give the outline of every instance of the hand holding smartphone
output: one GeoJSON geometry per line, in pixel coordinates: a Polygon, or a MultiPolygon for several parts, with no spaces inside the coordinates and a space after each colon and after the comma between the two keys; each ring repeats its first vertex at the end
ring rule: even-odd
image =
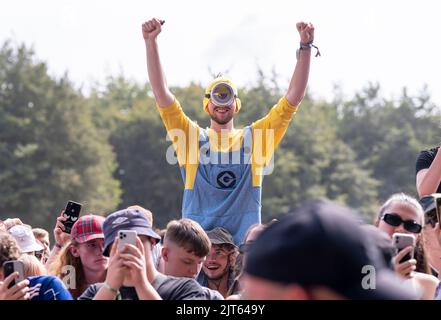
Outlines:
{"type": "Polygon", "coordinates": [[[414,238],[416,237],[411,234],[398,233],[394,233],[393,236],[393,242],[396,249],[397,254],[404,249],[408,247],[412,247],[412,251],[404,256],[399,262],[400,264],[414,258],[414,250],[416,243],[416,239],[414,238]]]}
{"type": "Polygon", "coordinates": [[[22,261],[15,260],[13,261],[7,261],[3,264],[4,274],[4,278],[6,278],[12,274],[12,273],[17,272],[19,273],[18,277],[11,281],[9,285],[8,284],[8,289],[12,287],[18,283],[24,280],[25,280],[24,265],[22,261]]]}
{"type": "Polygon", "coordinates": [[[63,216],[67,219],[64,223],[65,228],[64,232],[69,234],[71,233],[71,229],[73,225],[78,219],[82,208],[82,204],[72,201],[68,201],[68,202],[64,211],[63,216]]]}

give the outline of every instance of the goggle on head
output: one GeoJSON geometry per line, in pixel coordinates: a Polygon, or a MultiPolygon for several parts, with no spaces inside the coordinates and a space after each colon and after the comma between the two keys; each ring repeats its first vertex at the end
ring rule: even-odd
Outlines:
{"type": "Polygon", "coordinates": [[[211,89],[210,93],[205,95],[206,98],[210,99],[213,104],[219,107],[231,107],[234,101],[237,97],[237,96],[233,88],[227,83],[222,82],[217,84],[211,89]]]}

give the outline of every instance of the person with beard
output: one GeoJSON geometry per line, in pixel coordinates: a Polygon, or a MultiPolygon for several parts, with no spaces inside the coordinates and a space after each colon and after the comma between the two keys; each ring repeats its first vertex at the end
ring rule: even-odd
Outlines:
{"type": "Polygon", "coordinates": [[[231,80],[223,76],[219,76],[207,86],[203,100],[203,107],[211,119],[210,128],[203,129],[185,114],[179,102],[169,89],[166,82],[159,55],[157,37],[161,31],[164,21],[152,18],[141,26],[146,49],[148,75],[159,113],[165,125],[169,137],[173,142],[174,150],[167,151],[167,159],[169,163],[176,163],[175,151],[185,185],[182,209],[182,217],[198,221],[205,231],[220,226],[230,231],[236,244],[241,243],[246,232],[250,226],[261,222],[261,188],[264,175],[271,173],[272,169],[274,151],[282,139],[305,94],[308,80],[312,47],[317,48],[313,45],[314,35],[314,26],[310,23],[299,22],[296,26],[300,36],[300,46],[297,52],[297,63],[287,91],[265,117],[242,129],[235,129],[234,118],[242,107],[237,88],[231,80]]]}
{"type": "Polygon", "coordinates": [[[197,280],[201,285],[220,292],[224,298],[227,297],[230,288],[234,281],[236,260],[238,253],[238,248],[234,243],[232,236],[227,230],[221,227],[217,227],[212,230],[206,232],[211,242],[211,248],[202,267],[202,270],[199,274],[197,280]]]}

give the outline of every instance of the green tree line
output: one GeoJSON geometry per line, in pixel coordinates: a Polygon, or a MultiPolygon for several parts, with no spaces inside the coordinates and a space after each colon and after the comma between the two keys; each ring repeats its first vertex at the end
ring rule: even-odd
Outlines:
{"type": "MultiPolygon", "coordinates": [[[[86,95],[70,81],[67,74],[59,78],[49,75],[47,63],[38,60],[32,49],[6,41],[0,49],[0,218],[19,217],[26,223],[51,230],[57,217],[69,199],[84,203],[84,213],[109,214],[115,210],[136,204],[149,208],[154,214],[154,225],[163,228],[170,219],[180,218],[183,187],[178,165],[168,165],[165,155],[170,143],[166,138],[166,132],[156,108],[152,92],[148,84],[140,84],[121,75],[109,77],[104,84],[95,84],[86,95]]],[[[326,197],[358,209],[367,220],[371,220],[381,202],[393,193],[402,191],[416,196],[415,181],[415,160],[420,150],[440,143],[440,109],[432,102],[425,87],[417,96],[409,96],[404,88],[398,99],[388,99],[382,96],[379,84],[369,83],[350,98],[346,98],[336,89],[333,101],[327,101],[308,96],[303,101],[274,157],[275,171],[264,178],[262,202],[262,218],[266,221],[288,212],[303,200],[314,197],[326,197]]],[[[239,90],[243,106],[235,122],[235,127],[243,127],[264,116],[284,93],[283,88],[279,87],[276,75],[266,75],[258,69],[255,83],[239,90]]],[[[170,88],[181,103],[187,115],[204,127],[209,126],[209,118],[202,110],[203,84],[191,83],[186,86],[170,88]]]]}

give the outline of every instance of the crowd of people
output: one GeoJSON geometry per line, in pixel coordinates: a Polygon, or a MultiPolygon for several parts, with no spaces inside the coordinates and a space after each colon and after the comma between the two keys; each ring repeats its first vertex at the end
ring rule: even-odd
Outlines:
{"type": "Polygon", "coordinates": [[[309,73],[311,51],[314,46],[314,29],[311,23],[297,23],[300,40],[295,69],[287,91],[266,116],[243,129],[234,129],[233,119],[242,107],[237,88],[230,79],[220,76],[207,86],[202,105],[211,120],[210,128],[203,129],[186,116],[179,102],[168,88],[160,62],[157,39],[165,21],[151,19],[141,26],[146,49],[148,75],[159,113],[172,140],[185,186],[181,219],[170,221],[164,231],[153,228],[154,213],[136,204],[112,213],[88,214],[80,216],[70,229],[66,228],[67,218],[63,211],[54,221],[53,246],[46,230],[28,225],[18,217],[10,217],[0,222],[0,300],[169,300],[312,299],[441,299],[439,276],[441,269],[441,238],[438,203],[441,178],[441,157],[435,149],[422,153],[417,162],[417,189],[421,200],[402,193],[393,194],[383,203],[373,224],[365,224],[353,209],[328,200],[317,199],[295,204],[296,210],[266,224],[261,224],[261,193],[263,176],[268,172],[276,147],[281,141],[305,94],[309,73]]]}
{"type": "Polygon", "coordinates": [[[54,244],[50,246],[48,232],[26,225],[18,218],[9,218],[0,223],[0,300],[112,300],[116,299],[149,300],[297,299],[440,299],[438,271],[428,257],[437,255],[432,248],[441,249],[441,242],[426,247],[425,235],[438,232],[439,225],[424,224],[428,212],[436,209],[430,201],[424,206],[416,199],[402,192],[391,196],[380,208],[377,219],[371,224],[364,224],[352,209],[327,200],[310,200],[299,205],[297,210],[267,224],[257,224],[250,227],[241,244],[237,245],[229,231],[221,226],[205,231],[198,222],[185,218],[169,222],[165,230],[153,229],[153,214],[140,206],[134,206],[103,216],[91,214],[82,215],[73,226],[70,234],[64,232],[63,214],[54,220],[54,244]],[[392,240],[395,233],[414,235],[416,240],[415,246],[405,248],[398,253],[392,240]],[[24,267],[25,278],[16,282],[18,271],[5,277],[3,265],[9,261],[21,261],[24,267]],[[118,246],[120,230],[137,232],[136,243],[118,246]],[[401,261],[409,252],[414,252],[409,260],[401,261]]]}

